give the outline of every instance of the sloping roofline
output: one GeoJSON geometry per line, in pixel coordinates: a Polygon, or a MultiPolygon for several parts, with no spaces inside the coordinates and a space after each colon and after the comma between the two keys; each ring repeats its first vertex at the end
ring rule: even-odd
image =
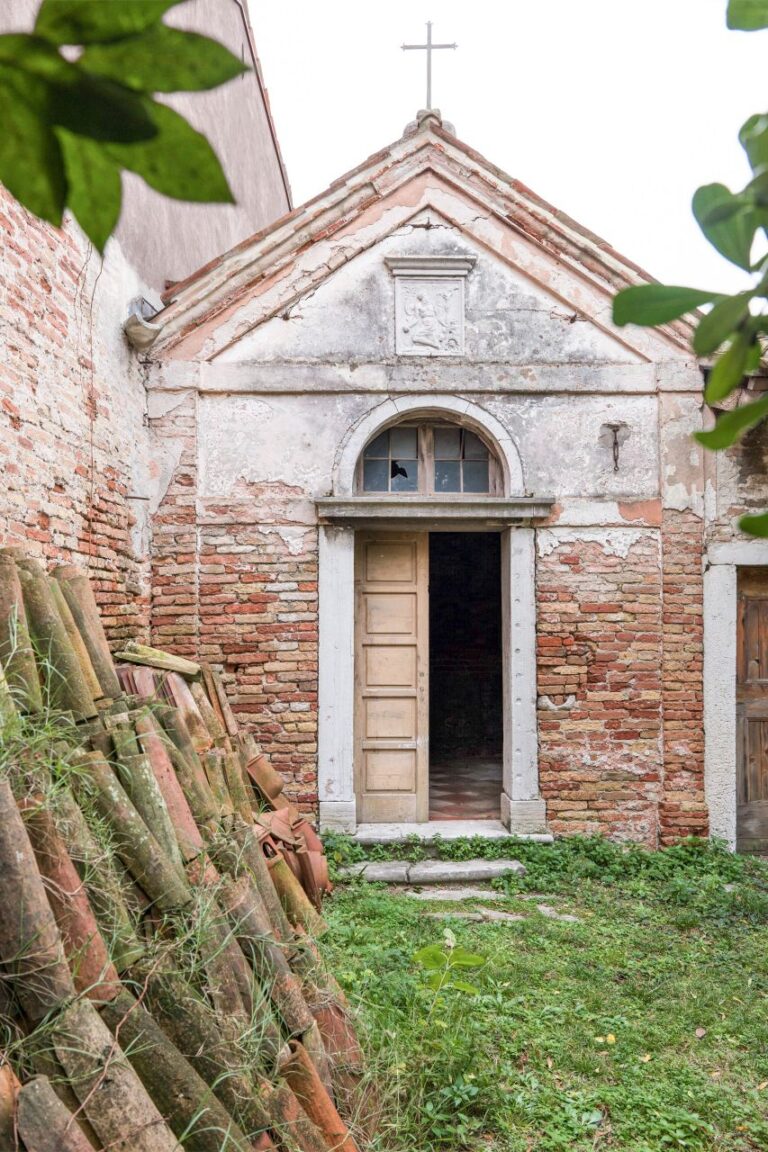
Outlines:
{"type": "MultiPolygon", "coordinates": [[[[208,319],[233,304],[252,282],[273,274],[306,248],[349,224],[353,217],[391,192],[394,173],[403,168],[412,173],[428,169],[460,172],[476,195],[492,198],[498,215],[551,254],[575,263],[607,291],[617,291],[634,284],[656,282],[643,268],[621,255],[609,243],[563,213],[446,129],[436,111],[420,113],[416,128],[377,152],[336,180],[323,191],[169,288],[162,298],[166,307],[151,321],[155,339],[167,348],[183,339],[200,319],[201,308],[208,319]],[[184,312],[190,312],[189,325],[184,324],[184,312]]],[[[692,326],[682,319],[658,330],[680,348],[689,349],[692,326]]]]}

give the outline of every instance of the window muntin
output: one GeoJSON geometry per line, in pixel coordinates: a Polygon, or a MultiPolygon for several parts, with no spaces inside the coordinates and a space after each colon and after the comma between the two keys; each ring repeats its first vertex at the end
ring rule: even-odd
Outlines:
{"type": "Polygon", "coordinates": [[[377,436],[364,450],[363,471],[363,490],[367,492],[419,492],[418,427],[395,427],[377,436]]]}
{"type": "Polygon", "coordinates": [[[434,452],[434,492],[439,493],[464,493],[485,494],[489,493],[489,450],[476,434],[461,427],[434,428],[433,440],[434,452]]]}
{"type": "Polygon", "coordinates": [[[477,495],[502,493],[501,474],[498,462],[481,437],[460,425],[447,423],[424,425],[397,425],[379,434],[365,447],[358,475],[358,488],[366,493],[384,492],[408,494],[445,495],[477,495]]]}

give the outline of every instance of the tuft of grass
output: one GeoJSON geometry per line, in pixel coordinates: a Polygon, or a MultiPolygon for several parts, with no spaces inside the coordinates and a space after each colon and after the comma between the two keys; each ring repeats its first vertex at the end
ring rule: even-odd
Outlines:
{"type": "Polygon", "coordinates": [[[527,865],[527,876],[502,880],[493,907],[523,915],[521,922],[461,920],[462,905],[419,901],[374,885],[356,884],[339,891],[326,910],[331,929],[323,946],[358,1012],[382,1103],[376,1152],[487,1150],[494,1152],[558,1152],[603,1149],[613,1152],[757,1152],[768,1147],[768,862],[731,854],[721,845],[692,840],[655,853],[594,838],[573,838],[548,846],[518,842],[513,854],[527,865]],[[456,994],[446,987],[435,1000],[413,953],[440,941],[444,927],[450,927],[460,947],[488,958],[484,967],[472,973],[476,996],[456,994]],[[577,923],[550,918],[538,911],[539,904],[578,916],[577,923]]]}

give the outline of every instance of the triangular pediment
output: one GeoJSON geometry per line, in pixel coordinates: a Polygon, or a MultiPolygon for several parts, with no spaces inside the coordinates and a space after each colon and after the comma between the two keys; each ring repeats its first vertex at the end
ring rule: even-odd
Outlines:
{"type": "Polygon", "coordinates": [[[467,285],[467,332],[474,356],[485,362],[641,362],[688,358],[686,324],[671,325],[661,331],[614,327],[610,318],[615,291],[650,278],[604,243],[503,174],[429,119],[420,131],[371,158],[321,195],[172,289],[166,308],[152,322],[158,328],[152,359],[240,361],[274,359],[379,359],[394,356],[392,282],[386,262],[391,257],[465,254],[477,262],[467,285]]]}

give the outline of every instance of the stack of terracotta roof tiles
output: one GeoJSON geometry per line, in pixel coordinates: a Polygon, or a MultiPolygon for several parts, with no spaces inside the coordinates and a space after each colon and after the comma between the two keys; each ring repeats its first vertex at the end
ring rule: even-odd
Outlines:
{"type": "Polygon", "coordinates": [[[87,577],[75,567],[59,567],[51,575],[16,549],[0,550],[0,1151],[111,1152],[240,1152],[263,1149],[355,1152],[358,1147],[344,1120],[363,1096],[362,1058],[341,990],[323,963],[314,940],[325,928],[320,912],[321,896],[330,889],[321,845],[312,827],[282,795],[282,780],[248,735],[239,732],[215,670],[156,650],[128,644],[114,665],[87,577]]]}

